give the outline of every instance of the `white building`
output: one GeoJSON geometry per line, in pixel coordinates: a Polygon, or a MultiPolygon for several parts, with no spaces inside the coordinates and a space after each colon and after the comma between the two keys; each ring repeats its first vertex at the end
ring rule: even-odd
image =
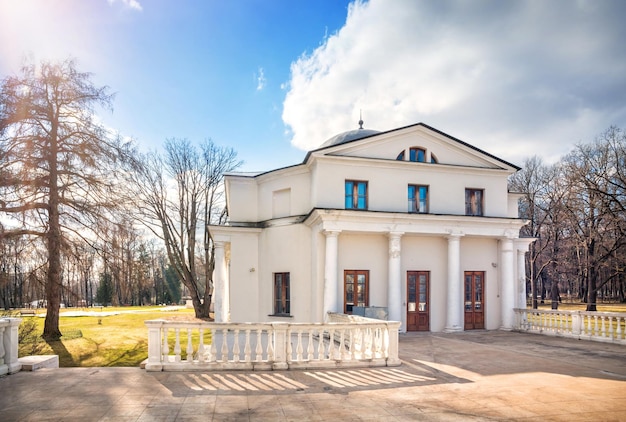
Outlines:
{"type": "Polygon", "coordinates": [[[355,306],[388,308],[388,319],[402,322],[401,330],[459,331],[471,329],[512,329],[514,321],[514,308],[526,306],[524,253],[532,239],[519,239],[519,230],[526,223],[518,218],[518,195],[507,191],[507,179],[518,167],[424,124],[420,123],[384,132],[358,129],[334,136],[317,149],[309,152],[301,164],[257,174],[228,174],[224,180],[230,225],[211,227],[216,247],[216,263],[214,301],[216,321],[250,322],[265,321],[322,322],[327,311],[351,313],[355,306]]]}

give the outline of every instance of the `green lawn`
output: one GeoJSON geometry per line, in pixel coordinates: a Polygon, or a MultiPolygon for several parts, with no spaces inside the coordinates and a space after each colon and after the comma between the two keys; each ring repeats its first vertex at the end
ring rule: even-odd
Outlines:
{"type": "MultiPolygon", "coordinates": [[[[62,316],[66,313],[81,309],[69,309],[61,311],[60,322],[60,329],[63,335],[60,341],[53,341],[47,342],[38,337],[33,336],[20,344],[19,357],[34,354],[59,354],[59,362],[61,367],[77,367],[138,366],[147,356],[147,328],[144,321],[154,319],[192,320],[194,316],[193,309],[185,309],[163,312],[160,307],[124,307],[122,308],[103,308],[102,313],[117,311],[141,311],[137,313],[121,313],[117,315],[105,316],[86,316],[74,317],[62,316]]],[[[25,316],[22,324],[29,320],[36,324],[35,333],[42,334],[44,318],[25,316]]]]}

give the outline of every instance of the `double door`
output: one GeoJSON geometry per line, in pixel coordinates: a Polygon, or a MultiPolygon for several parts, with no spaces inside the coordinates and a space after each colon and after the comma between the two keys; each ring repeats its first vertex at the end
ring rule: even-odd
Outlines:
{"type": "Polygon", "coordinates": [[[430,310],[429,299],[429,271],[407,271],[407,331],[429,331],[429,314],[430,310]]]}
{"type": "Polygon", "coordinates": [[[465,271],[464,276],[464,330],[480,329],[484,329],[484,314],[485,310],[484,295],[484,288],[485,281],[484,272],[480,271],[465,271]]]}

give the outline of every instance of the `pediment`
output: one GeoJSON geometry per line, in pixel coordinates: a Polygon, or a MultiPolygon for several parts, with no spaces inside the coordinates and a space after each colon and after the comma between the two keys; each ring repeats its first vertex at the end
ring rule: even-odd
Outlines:
{"type": "Polygon", "coordinates": [[[384,132],[365,138],[328,147],[324,147],[310,152],[306,157],[305,162],[311,157],[327,156],[364,158],[388,160],[398,160],[400,153],[405,152],[404,161],[410,161],[410,149],[422,149],[425,153],[425,162],[431,163],[431,157],[435,157],[432,161],[438,164],[479,168],[502,169],[517,171],[519,167],[503,160],[449,135],[422,123],[413,125],[384,132]]]}

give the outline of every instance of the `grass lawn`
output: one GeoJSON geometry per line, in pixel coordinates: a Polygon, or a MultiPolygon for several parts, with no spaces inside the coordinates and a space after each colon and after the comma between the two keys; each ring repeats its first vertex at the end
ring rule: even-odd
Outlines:
{"type": "MultiPolygon", "coordinates": [[[[58,354],[60,367],[77,367],[138,366],[147,356],[147,328],[144,321],[155,319],[184,320],[194,320],[194,309],[183,309],[165,312],[162,307],[133,307],[113,308],[109,307],[102,310],[103,315],[110,312],[122,312],[116,315],[102,316],[62,316],[68,312],[73,312],[81,308],[61,310],[60,319],[60,329],[63,335],[60,341],[53,341],[47,342],[39,337],[33,336],[20,344],[19,356],[50,354],[58,354]],[[132,313],[127,311],[137,311],[132,313]]],[[[40,335],[43,330],[44,318],[25,316],[23,323],[30,318],[36,325],[35,334],[40,335]]],[[[85,309],[89,312],[99,313],[98,309],[85,309]]]]}

